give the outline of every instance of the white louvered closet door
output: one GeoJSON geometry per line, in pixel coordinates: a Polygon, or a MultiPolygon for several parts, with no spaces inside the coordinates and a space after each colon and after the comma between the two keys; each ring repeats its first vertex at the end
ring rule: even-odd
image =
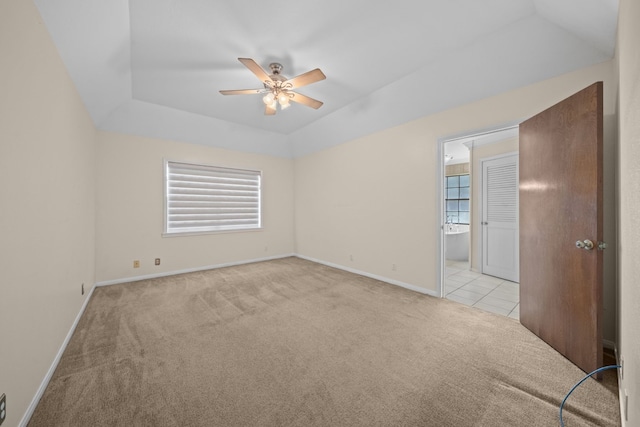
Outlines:
{"type": "Polygon", "coordinates": [[[519,250],[518,171],[518,154],[482,161],[483,180],[482,185],[482,266],[483,273],[515,282],[519,282],[519,250]]]}

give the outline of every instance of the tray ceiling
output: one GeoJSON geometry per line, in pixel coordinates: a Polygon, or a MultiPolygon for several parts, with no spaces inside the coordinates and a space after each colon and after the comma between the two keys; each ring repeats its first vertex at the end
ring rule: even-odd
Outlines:
{"type": "Polygon", "coordinates": [[[479,0],[433,1],[400,0],[396,2],[327,0],[313,3],[289,0],[260,1],[148,0],[38,0],[34,1],[93,120],[99,129],[222,146],[226,145],[216,137],[242,134],[241,150],[269,152],[263,141],[272,141],[275,155],[286,155],[286,144],[300,144],[323,128],[332,128],[323,134],[324,142],[315,141],[314,150],[387,127],[610,59],[614,55],[618,0],[479,0]],[[266,69],[271,61],[284,64],[283,74],[289,77],[319,67],[328,79],[300,89],[302,93],[325,102],[318,111],[297,104],[275,116],[265,116],[260,95],[225,97],[218,90],[261,87],[256,78],[236,58],[251,57],[266,69]]]}

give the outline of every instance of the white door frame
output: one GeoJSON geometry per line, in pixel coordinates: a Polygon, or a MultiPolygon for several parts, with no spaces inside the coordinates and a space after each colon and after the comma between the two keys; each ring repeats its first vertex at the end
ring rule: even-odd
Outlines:
{"type": "MultiPolygon", "coordinates": [[[[438,138],[437,151],[437,155],[436,182],[438,186],[436,203],[438,207],[438,215],[436,227],[436,232],[438,236],[437,242],[438,266],[438,276],[436,294],[443,298],[445,297],[446,263],[445,256],[444,227],[446,220],[444,197],[445,152],[444,145],[448,142],[456,141],[460,140],[471,141],[478,138],[491,137],[495,135],[502,135],[517,132],[519,124],[522,120],[517,120],[505,124],[501,126],[487,128],[474,131],[469,131],[438,138]]],[[[470,162],[473,162],[473,155],[471,155],[470,162]]],[[[471,184],[473,187],[473,180],[471,177],[471,184]]]]}

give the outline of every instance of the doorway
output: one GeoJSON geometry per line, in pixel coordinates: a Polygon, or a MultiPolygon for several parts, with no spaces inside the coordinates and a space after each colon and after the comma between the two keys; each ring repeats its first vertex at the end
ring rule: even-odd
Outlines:
{"type": "MultiPolygon", "coordinates": [[[[501,277],[493,271],[487,271],[482,262],[488,251],[496,248],[483,247],[483,205],[482,197],[483,173],[482,160],[503,157],[508,154],[517,158],[518,144],[518,127],[510,127],[504,129],[466,136],[442,141],[442,216],[441,251],[443,262],[442,296],[461,303],[488,311],[518,319],[519,315],[519,287],[516,276],[501,277]]],[[[503,258],[496,252],[498,259],[503,258]]]]}

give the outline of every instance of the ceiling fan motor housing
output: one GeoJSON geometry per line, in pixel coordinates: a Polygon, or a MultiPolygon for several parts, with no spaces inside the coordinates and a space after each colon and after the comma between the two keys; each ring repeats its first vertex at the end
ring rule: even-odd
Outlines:
{"type": "Polygon", "coordinates": [[[280,74],[283,68],[283,66],[279,63],[271,63],[269,66],[270,70],[271,68],[272,73],[269,77],[274,81],[278,81],[283,82],[289,79],[286,78],[286,77],[280,74]]]}
{"type": "Polygon", "coordinates": [[[271,70],[273,75],[274,74],[280,74],[280,73],[283,68],[283,66],[279,63],[270,63],[269,67],[271,70]]]}

